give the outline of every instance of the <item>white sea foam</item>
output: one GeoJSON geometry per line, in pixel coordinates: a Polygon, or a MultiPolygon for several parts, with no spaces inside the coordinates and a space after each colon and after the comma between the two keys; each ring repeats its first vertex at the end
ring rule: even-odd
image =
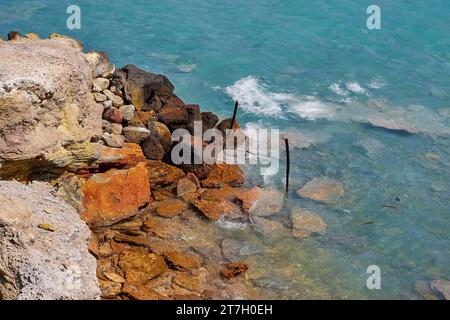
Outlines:
{"type": "Polygon", "coordinates": [[[369,87],[373,89],[379,89],[387,85],[382,79],[378,77],[371,80],[367,85],[369,87]]]}
{"type": "Polygon", "coordinates": [[[225,92],[235,100],[239,101],[241,107],[245,110],[253,113],[278,117],[282,117],[282,105],[288,103],[286,102],[292,98],[289,94],[283,94],[273,93],[267,90],[267,88],[263,85],[258,83],[257,79],[251,76],[239,80],[229,87],[225,88],[225,92]]]}
{"type": "MultiPolygon", "coordinates": [[[[277,93],[270,90],[268,86],[259,83],[256,78],[249,76],[238,81],[225,89],[226,93],[239,102],[243,110],[256,114],[278,118],[295,117],[311,120],[321,119],[345,122],[374,123],[381,125],[409,128],[414,128],[414,131],[430,134],[450,136],[450,129],[445,122],[447,119],[433,110],[420,106],[399,107],[393,106],[373,107],[373,103],[368,106],[353,100],[343,105],[322,101],[314,96],[302,96],[289,93],[277,93]]],[[[354,93],[370,95],[368,91],[356,82],[346,82],[346,88],[354,93]]]]}
{"type": "Polygon", "coordinates": [[[340,84],[336,83],[334,83],[329,86],[329,89],[334,93],[341,96],[347,96],[349,94],[348,91],[340,87],[340,84]]]}
{"type": "Polygon", "coordinates": [[[346,84],[346,88],[354,93],[359,94],[366,94],[367,92],[367,90],[361,86],[358,82],[347,82],[346,84]]]}
{"type": "Polygon", "coordinates": [[[302,97],[291,93],[278,93],[270,91],[266,85],[260,84],[256,78],[250,76],[241,79],[232,85],[225,88],[225,92],[235,100],[238,100],[242,109],[249,112],[261,115],[283,118],[288,114],[293,114],[302,118],[313,120],[320,118],[331,118],[336,110],[336,106],[331,104],[322,102],[311,96],[302,97]]]}
{"type": "Polygon", "coordinates": [[[180,64],[182,65],[178,65],[177,70],[183,73],[189,73],[196,69],[197,67],[197,65],[195,64],[180,64]]]}

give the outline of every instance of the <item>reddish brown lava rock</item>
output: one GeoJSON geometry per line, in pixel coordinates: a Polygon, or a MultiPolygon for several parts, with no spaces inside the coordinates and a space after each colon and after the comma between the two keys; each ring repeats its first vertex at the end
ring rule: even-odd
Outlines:
{"type": "Polygon", "coordinates": [[[248,266],[246,263],[242,262],[231,262],[226,264],[225,263],[225,267],[221,272],[222,274],[225,278],[230,279],[238,276],[244,273],[248,270],[248,266]]]}
{"type": "Polygon", "coordinates": [[[278,190],[274,189],[268,189],[256,187],[250,189],[244,189],[238,193],[236,197],[237,201],[241,204],[243,208],[247,213],[258,216],[267,216],[275,214],[282,210],[284,203],[284,194],[278,190]]]}
{"type": "Polygon", "coordinates": [[[198,199],[193,200],[191,203],[202,213],[208,218],[212,220],[217,220],[224,216],[232,219],[241,218],[243,215],[240,206],[230,200],[234,199],[238,189],[227,187],[219,189],[209,189],[203,192],[198,199]]]}
{"type": "Polygon", "coordinates": [[[146,161],[146,159],[141,148],[138,144],[130,143],[125,143],[122,148],[113,148],[102,146],[98,160],[94,163],[94,167],[107,168],[116,168],[129,167],[136,166],[138,163],[146,161]]]}
{"type": "Polygon", "coordinates": [[[256,203],[260,198],[262,194],[261,188],[257,187],[255,187],[250,189],[246,189],[239,193],[237,196],[238,201],[241,203],[243,209],[247,212],[251,211],[251,210],[255,205],[256,203]]]}
{"type": "Polygon", "coordinates": [[[81,216],[88,224],[97,225],[109,225],[135,214],[138,209],[151,201],[150,194],[150,186],[146,168],[144,163],[139,163],[137,166],[126,170],[121,170],[113,169],[105,173],[94,174],[83,186],[84,200],[83,204],[85,211],[81,216]]]}
{"type": "Polygon", "coordinates": [[[131,247],[120,254],[117,265],[124,271],[125,275],[126,283],[144,283],[164,273],[168,268],[163,257],[154,253],[149,253],[144,247],[131,247]]]}
{"type": "Polygon", "coordinates": [[[167,185],[176,184],[179,180],[185,176],[184,171],[176,167],[166,164],[160,161],[152,160],[148,160],[146,163],[148,174],[149,180],[152,185],[159,185],[163,186],[167,185]]]}
{"type": "Polygon", "coordinates": [[[126,243],[137,246],[145,246],[148,240],[146,236],[132,236],[120,233],[114,236],[114,240],[120,243],[126,243]]]}
{"type": "Polygon", "coordinates": [[[181,200],[177,199],[168,199],[170,200],[165,200],[160,203],[156,209],[156,211],[160,216],[169,218],[174,217],[178,215],[184,211],[187,210],[188,206],[187,203],[181,200]]]}
{"type": "Polygon", "coordinates": [[[105,111],[102,118],[112,123],[122,123],[123,118],[121,113],[118,108],[112,107],[105,111]]]}
{"type": "Polygon", "coordinates": [[[104,299],[112,299],[116,298],[121,291],[122,287],[122,284],[116,282],[99,279],[99,284],[101,291],[101,297],[104,299]]]}
{"type": "Polygon", "coordinates": [[[170,199],[174,199],[176,197],[174,193],[169,189],[161,189],[159,190],[152,190],[152,192],[153,196],[156,201],[162,201],[170,199]]]}
{"type": "Polygon", "coordinates": [[[199,193],[200,185],[198,178],[193,174],[192,173],[188,173],[185,178],[183,178],[178,181],[177,190],[177,194],[180,198],[181,197],[187,201],[192,201],[198,198],[199,193]]]}
{"type": "Polygon", "coordinates": [[[189,290],[199,294],[203,294],[205,290],[206,280],[205,282],[206,278],[203,274],[196,275],[192,275],[188,273],[184,272],[177,272],[173,280],[174,283],[189,290]]]}
{"type": "Polygon", "coordinates": [[[201,262],[199,256],[195,254],[192,254],[180,252],[172,250],[168,251],[165,251],[163,254],[165,257],[173,267],[180,270],[184,270],[197,269],[201,266],[201,262]]]}
{"type": "Polygon", "coordinates": [[[143,227],[145,231],[150,233],[150,234],[154,235],[163,239],[172,239],[177,237],[181,232],[179,223],[173,219],[168,219],[155,216],[150,217],[144,222],[143,227]]]}
{"type": "Polygon", "coordinates": [[[147,286],[142,284],[130,283],[126,283],[123,287],[122,292],[130,298],[136,300],[162,300],[166,299],[166,297],[160,294],[151,288],[147,286]]]}
{"type": "Polygon", "coordinates": [[[222,164],[215,164],[212,169],[207,178],[201,182],[202,186],[206,188],[218,188],[227,185],[234,187],[242,186],[245,182],[245,178],[244,174],[242,170],[238,165],[222,164]]]}

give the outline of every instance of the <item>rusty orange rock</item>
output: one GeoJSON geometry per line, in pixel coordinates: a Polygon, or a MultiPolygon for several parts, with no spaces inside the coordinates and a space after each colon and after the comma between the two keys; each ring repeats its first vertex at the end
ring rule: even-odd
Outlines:
{"type": "Polygon", "coordinates": [[[168,268],[162,256],[153,253],[149,253],[144,247],[132,247],[124,251],[119,255],[118,266],[122,269],[125,274],[126,283],[144,283],[164,273],[168,268]]]}
{"type": "Polygon", "coordinates": [[[131,283],[126,283],[123,287],[122,292],[130,298],[136,300],[163,300],[167,299],[166,297],[160,294],[147,286],[142,284],[131,283]]]}
{"type": "Polygon", "coordinates": [[[160,161],[152,160],[148,160],[146,163],[148,174],[149,179],[152,185],[164,186],[167,185],[176,184],[179,180],[185,176],[184,171],[176,167],[166,164],[160,161]]]}
{"type": "Polygon", "coordinates": [[[165,217],[169,218],[174,217],[178,215],[184,211],[187,210],[188,206],[187,203],[181,200],[177,199],[168,199],[170,200],[165,200],[161,202],[161,203],[156,209],[157,214],[163,217],[165,217]]]}
{"type": "Polygon", "coordinates": [[[201,262],[199,256],[195,254],[194,254],[185,253],[177,251],[171,250],[169,251],[165,251],[163,254],[168,261],[172,264],[174,268],[181,270],[186,270],[197,269],[201,266],[201,262]]]}
{"type": "Polygon", "coordinates": [[[224,277],[228,279],[230,279],[240,275],[244,273],[248,270],[248,266],[246,263],[242,262],[231,262],[226,264],[225,263],[225,268],[221,272],[224,277]]]}
{"type": "Polygon", "coordinates": [[[146,161],[146,159],[141,148],[138,144],[132,143],[125,143],[122,148],[113,148],[102,146],[100,152],[100,157],[96,161],[93,166],[100,168],[115,168],[132,167],[137,165],[138,163],[146,161]]]}
{"type": "Polygon", "coordinates": [[[83,186],[84,200],[83,205],[85,210],[81,217],[87,224],[104,226],[112,224],[135,214],[138,209],[151,201],[150,192],[150,186],[146,168],[144,163],[139,163],[137,166],[126,170],[121,170],[113,169],[105,173],[94,174],[83,186]]]}
{"type": "Polygon", "coordinates": [[[199,197],[190,202],[202,213],[208,218],[212,220],[217,220],[222,217],[226,217],[232,219],[243,218],[243,212],[238,204],[234,203],[236,196],[240,191],[239,189],[228,187],[230,186],[226,186],[219,189],[208,189],[201,193],[199,197]]]}
{"type": "Polygon", "coordinates": [[[217,188],[222,187],[226,185],[234,187],[241,186],[245,183],[245,177],[243,172],[241,168],[237,165],[223,164],[215,164],[212,169],[207,178],[201,182],[202,186],[206,188],[217,188]]]}

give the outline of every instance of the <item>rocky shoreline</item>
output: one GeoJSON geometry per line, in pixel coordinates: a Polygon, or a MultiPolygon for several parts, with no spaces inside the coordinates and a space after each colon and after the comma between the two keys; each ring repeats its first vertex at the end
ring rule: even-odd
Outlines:
{"type": "MultiPolygon", "coordinates": [[[[209,244],[191,242],[188,235],[205,232],[198,228],[209,220],[230,219],[236,221],[248,221],[250,211],[256,215],[266,209],[255,204],[269,193],[276,196],[278,203],[273,211],[282,210],[283,196],[274,190],[268,191],[258,188],[246,188],[244,172],[236,165],[219,164],[171,165],[169,154],[173,146],[171,135],[174,129],[183,128],[192,133],[194,121],[202,121],[203,130],[216,127],[223,130],[229,126],[231,119],[226,119],[219,123],[219,118],[211,112],[201,112],[199,106],[186,104],[173,93],[174,87],[165,76],[149,73],[132,65],[117,69],[110,63],[106,54],[96,52],[82,53],[82,45],[78,41],[53,33],[49,39],[40,39],[35,33],[25,36],[12,32],[8,42],[1,43],[0,88],[0,103],[4,116],[0,122],[0,179],[5,180],[16,180],[26,183],[37,180],[47,182],[53,193],[75,208],[91,230],[88,250],[97,260],[97,275],[101,299],[127,299],[232,298],[236,296],[258,297],[249,293],[253,289],[241,275],[249,268],[244,261],[229,261],[220,254],[209,254],[208,251],[220,251],[220,242],[215,249],[209,244]]],[[[21,282],[20,268],[10,268],[13,290],[2,284],[0,290],[5,298],[17,298],[27,288],[21,282]]],[[[33,232],[55,235],[66,229],[63,221],[53,222],[39,211],[33,214],[42,220],[33,232]]],[[[81,298],[74,293],[70,295],[48,294],[49,298],[81,298]]],[[[7,227],[2,220],[1,228],[7,227]]]]}
{"type": "MultiPolygon", "coordinates": [[[[259,250],[238,241],[217,236],[211,230],[212,222],[250,224],[254,233],[269,238],[288,237],[302,239],[326,233],[327,225],[317,213],[293,207],[288,222],[273,217],[284,208],[285,196],[281,191],[250,185],[246,180],[244,172],[238,165],[220,164],[173,165],[169,154],[175,145],[172,139],[173,130],[183,128],[193,134],[194,121],[201,121],[203,130],[216,128],[223,132],[230,127],[231,119],[219,120],[218,116],[210,112],[201,112],[199,105],[187,104],[174,94],[174,86],[167,77],[142,70],[130,64],[120,69],[111,64],[106,53],[94,52],[83,53],[83,47],[77,40],[53,33],[49,39],[41,39],[34,32],[23,36],[16,32],[9,32],[8,41],[0,41],[0,181],[0,299],[238,299],[277,298],[267,288],[278,287],[268,279],[247,277],[254,265],[245,258],[259,250]]],[[[329,204],[337,203],[344,193],[344,184],[327,177],[317,177],[304,185],[297,193],[300,197],[329,204]]],[[[437,283],[445,289],[447,284],[437,283]]]]}

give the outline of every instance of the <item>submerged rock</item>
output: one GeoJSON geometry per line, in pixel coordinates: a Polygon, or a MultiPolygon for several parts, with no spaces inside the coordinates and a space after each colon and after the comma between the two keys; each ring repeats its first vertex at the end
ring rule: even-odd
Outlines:
{"type": "Polygon", "coordinates": [[[238,276],[246,272],[249,268],[247,264],[243,262],[232,262],[225,264],[224,268],[221,272],[223,276],[227,279],[230,279],[238,276]]]}
{"type": "Polygon", "coordinates": [[[236,261],[240,259],[241,255],[241,251],[244,246],[245,246],[245,242],[232,239],[224,239],[221,244],[222,253],[225,259],[229,261],[236,261]]]}
{"type": "Polygon", "coordinates": [[[438,279],[440,280],[435,280],[431,282],[430,286],[432,290],[442,297],[442,298],[446,300],[450,300],[450,281],[443,279],[438,279]]]}
{"type": "Polygon", "coordinates": [[[284,205],[284,194],[276,189],[268,189],[257,187],[250,189],[245,189],[236,195],[236,199],[241,203],[243,209],[248,213],[257,216],[266,217],[277,213],[281,211],[284,205]]]}
{"type": "Polygon", "coordinates": [[[429,285],[426,281],[417,281],[414,286],[415,291],[424,299],[427,300],[438,300],[438,298],[432,291],[429,285]]]}
{"type": "Polygon", "coordinates": [[[254,232],[262,235],[269,238],[279,238],[288,235],[288,231],[281,222],[267,219],[261,217],[253,216],[251,219],[254,232]]]}
{"type": "Polygon", "coordinates": [[[314,234],[324,234],[326,230],[327,225],[319,215],[314,212],[298,208],[294,208],[291,213],[292,231],[293,236],[302,239],[306,238],[314,234]]]}
{"type": "Polygon", "coordinates": [[[341,183],[331,178],[325,176],[323,177],[318,177],[313,179],[308,182],[300,189],[296,192],[299,196],[317,201],[328,203],[335,203],[344,193],[344,185],[341,183]]]}
{"type": "Polygon", "coordinates": [[[227,187],[228,188],[214,189],[210,189],[206,190],[197,198],[190,202],[203,214],[208,218],[212,220],[217,220],[221,218],[234,219],[240,219],[244,217],[240,206],[233,202],[232,201],[236,194],[237,190],[227,187]]]}
{"type": "Polygon", "coordinates": [[[450,118],[450,108],[441,108],[443,109],[439,109],[438,112],[440,115],[446,118],[450,118]]]}
{"type": "Polygon", "coordinates": [[[0,299],[8,299],[31,300],[35,299],[50,300],[73,299],[99,299],[100,293],[96,273],[96,260],[88,251],[87,243],[91,232],[73,208],[52,194],[52,189],[48,184],[37,182],[27,185],[12,181],[10,182],[0,181],[0,188],[0,299]],[[39,225],[52,226],[53,232],[48,231],[38,228],[39,225]],[[58,214],[48,214],[53,211],[58,214]]]}
{"type": "Polygon", "coordinates": [[[411,124],[407,122],[400,119],[393,119],[385,117],[379,117],[373,116],[364,120],[364,123],[370,124],[371,126],[376,127],[382,128],[394,131],[407,132],[405,133],[415,134],[420,132],[420,130],[419,130],[411,124]]]}

